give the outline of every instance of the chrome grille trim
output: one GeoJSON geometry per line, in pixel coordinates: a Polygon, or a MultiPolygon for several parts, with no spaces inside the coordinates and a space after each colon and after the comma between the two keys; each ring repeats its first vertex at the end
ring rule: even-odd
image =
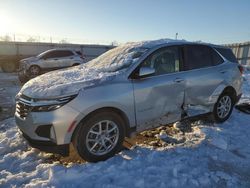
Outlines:
{"type": "Polygon", "coordinates": [[[20,100],[16,102],[16,112],[20,118],[25,119],[26,119],[26,118],[31,110],[32,110],[32,106],[30,104],[26,103],[21,100],[20,100]]]}

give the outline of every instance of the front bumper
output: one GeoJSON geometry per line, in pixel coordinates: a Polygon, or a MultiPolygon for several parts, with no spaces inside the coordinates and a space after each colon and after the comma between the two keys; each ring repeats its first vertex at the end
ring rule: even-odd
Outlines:
{"type": "Polygon", "coordinates": [[[28,142],[31,147],[36,148],[42,151],[44,151],[50,153],[54,153],[59,154],[63,156],[68,156],[69,154],[69,144],[57,145],[54,143],[50,141],[47,141],[35,140],[29,137],[29,136],[22,132],[23,136],[28,142]]]}
{"type": "Polygon", "coordinates": [[[67,104],[56,110],[48,112],[29,112],[27,116],[24,118],[21,117],[17,111],[16,110],[15,116],[15,120],[17,125],[20,130],[32,140],[40,141],[45,142],[51,142],[55,144],[56,145],[60,145],[69,144],[71,141],[72,132],[69,132],[69,127],[71,126],[72,122],[78,122],[78,117],[80,114],[79,112],[70,107],[67,104]]]}

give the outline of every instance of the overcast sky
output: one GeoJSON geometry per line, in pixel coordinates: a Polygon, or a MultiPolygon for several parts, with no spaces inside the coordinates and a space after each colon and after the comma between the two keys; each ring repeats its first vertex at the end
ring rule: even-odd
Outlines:
{"type": "Polygon", "coordinates": [[[0,0],[0,35],[11,34],[15,33],[18,35],[34,35],[38,36],[66,38],[68,40],[91,41],[103,43],[108,43],[112,41],[117,41],[123,43],[129,41],[149,40],[163,38],[175,38],[175,35],[178,31],[178,38],[193,41],[201,40],[205,42],[210,42],[219,44],[226,43],[250,41],[250,0],[183,0],[84,0],[80,1],[72,0],[35,0],[0,0]]]}

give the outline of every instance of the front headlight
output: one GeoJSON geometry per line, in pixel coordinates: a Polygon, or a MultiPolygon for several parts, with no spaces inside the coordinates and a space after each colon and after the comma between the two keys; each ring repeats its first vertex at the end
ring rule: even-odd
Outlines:
{"type": "Polygon", "coordinates": [[[63,106],[65,104],[56,104],[58,105],[53,105],[43,106],[39,106],[33,107],[32,111],[35,112],[43,112],[52,111],[57,109],[63,106]]]}
{"type": "Polygon", "coordinates": [[[42,100],[35,102],[35,104],[32,109],[33,112],[45,112],[52,111],[58,109],[69,102],[74,99],[77,95],[72,95],[70,96],[69,96],[57,99],[51,100],[45,100],[47,101],[42,100]]]}

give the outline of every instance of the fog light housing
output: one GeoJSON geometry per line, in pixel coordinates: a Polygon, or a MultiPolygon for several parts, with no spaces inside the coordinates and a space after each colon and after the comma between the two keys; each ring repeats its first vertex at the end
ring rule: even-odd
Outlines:
{"type": "Polygon", "coordinates": [[[50,131],[50,139],[54,141],[55,142],[56,141],[56,137],[54,128],[55,127],[51,126],[50,131]]]}

